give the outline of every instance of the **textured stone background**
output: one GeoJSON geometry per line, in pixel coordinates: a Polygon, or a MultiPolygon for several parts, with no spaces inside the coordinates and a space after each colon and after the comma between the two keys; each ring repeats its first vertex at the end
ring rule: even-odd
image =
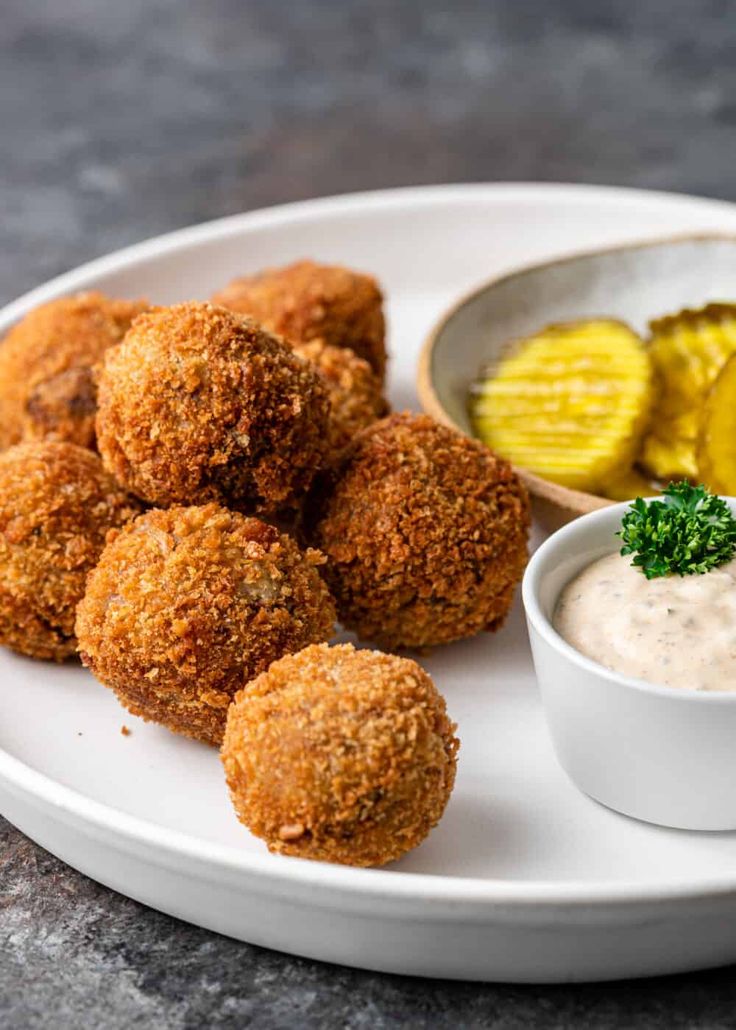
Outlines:
{"type": "MultiPolygon", "coordinates": [[[[0,300],[4,302],[50,276],[119,246],[189,223],[276,202],[341,191],[426,182],[511,179],[603,182],[689,191],[736,199],[736,7],[725,0],[374,0],[116,0],[1,0],[0,19],[0,300]]],[[[736,1027],[736,984],[732,970],[655,981],[582,987],[538,988],[450,984],[366,974],[293,959],[241,945],[148,911],[67,869],[0,820],[0,1024],[3,1028],[150,1027],[430,1027],[736,1027]]]]}

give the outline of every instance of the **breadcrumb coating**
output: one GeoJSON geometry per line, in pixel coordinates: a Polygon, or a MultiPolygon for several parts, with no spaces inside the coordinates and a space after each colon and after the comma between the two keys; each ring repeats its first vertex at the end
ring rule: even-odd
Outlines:
{"type": "Polygon", "coordinates": [[[402,413],[387,418],[362,431],[314,490],[306,506],[304,524],[307,540],[326,554],[325,576],[336,598],[339,620],[363,639],[390,647],[426,648],[499,628],[506,616],[527,560],[527,540],[530,521],[528,494],[509,464],[480,443],[437,423],[427,416],[402,413]]]}
{"type": "Polygon", "coordinates": [[[295,353],[315,366],[321,376],[327,390],[331,406],[330,431],[331,449],[334,455],[353,439],[357,432],[388,414],[389,406],[383,394],[382,383],[367,361],[359,357],[350,348],[333,346],[318,340],[293,347],[295,353]]]}
{"type": "Polygon", "coordinates": [[[355,649],[351,645],[312,645],[275,663],[238,693],[229,711],[221,755],[237,817],[257,836],[265,840],[271,852],[357,866],[378,866],[394,860],[418,845],[441,819],[454,784],[459,743],[443,699],[427,673],[411,659],[355,649]]]}
{"type": "Polygon", "coordinates": [[[92,367],[86,367],[71,368],[52,377],[41,381],[30,391],[26,402],[24,428],[24,439],[49,439],[64,440],[95,449],[96,389],[92,367]]]}
{"type": "Polygon", "coordinates": [[[115,300],[93,291],[55,300],[34,309],[12,328],[0,345],[0,450],[24,439],[47,439],[64,440],[88,447],[94,447],[94,418],[95,398],[91,369],[98,363],[106,349],[121,340],[135,316],[146,308],[146,302],[115,300]]]}
{"type": "Polygon", "coordinates": [[[307,343],[317,338],[332,346],[348,347],[370,364],[380,379],[384,379],[386,363],[385,328],[382,293],[374,277],[339,266],[328,266],[309,260],[302,260],[284,267],[268,269],[258,274],[236,279],[212,297],[213,302],[250,316],[270,331],[280,334],[293,344],[307,343]]]}
{"type": "Polygon", "coordinates": [[[83,596],[87,573],[94,567],[104,546],[107,531],[122,525],[141,510],[137,502],[122,491],[104,469],[98,455],[70,443],[36,442],[16,445],[0,454],[0,643],[30,657],[61,661],[75,653],[74,623],[76,606],[83,596]]]}
{"type": "Polygon", "coordinates": [[[281,656],[331,636],[335,618],[334,604],[316,568],[323,557],[314,551],[302,552],[290,538],[263,522],[213,504],[148,511],[111,538],[90,578],[76,618],[81,659],[131,713],[218,747],[224,731],[227,709],[236,691],[281,656]]]}
{"type": "Polygon", "coordinates": [[[135,494],[155,505],[220,501],[243,511],[271,514],[298,502],[327,458],[329,401],[319,375],[279,340],[248,319],[209,304],[191,303],[153,309],[136,319],[123,342],[107,351],[99,379],[97,429],[98,445],[106,467],[135,494]]]}

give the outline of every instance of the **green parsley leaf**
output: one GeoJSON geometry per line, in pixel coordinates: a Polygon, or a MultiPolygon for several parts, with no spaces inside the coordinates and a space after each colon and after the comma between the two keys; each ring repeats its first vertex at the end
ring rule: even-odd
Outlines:
{"type": "Polygon", "coordinates": [[[633,502],[623,517],[621,531],[617,534],[623,541],[622,556],[635,555],[632,564],[640,568],[648,580],[674,573],[681,576],[704,573],[732,559],[736,550],[736,521],[725,501],[709,492],[703,485],[695,486],[681,482],[670,484],[663,492],[663,498],[647,502],[640,497],[633,502]]]}

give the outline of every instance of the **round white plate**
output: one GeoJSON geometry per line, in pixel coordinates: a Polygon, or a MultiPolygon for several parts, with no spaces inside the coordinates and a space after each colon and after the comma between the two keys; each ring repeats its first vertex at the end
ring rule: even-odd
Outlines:
{"type": "MultiPolygon", "coordinates": [[[[541,711],[519,604],[503,631],[438,650],[425,661],[458,723],[462,745],[456,790],[441,825],[419,849],[387,870],[360,870],[275,857],[234,820],[216,752],[131,718],[89,674],[72,665],[59,668],[0,653],[0,812],[32,838],[89,876],[155,908],[228,935],[295,954],[391,972],[474,979],[556,981],[616,978],[684,970],[736,961],[736,834],[694,834],[660,829],[616,815],[578,793],[555,762],[541,711]]],[[[305,256],[361,267],[378,275],[386,289],[391,328],[391,399],[396,407],[415,407],[414,374],[419,345],[435,319],[453,298],[497,272],[564,252],[666,234],[715,229],[736,230],[736,207],[717,202],[625,190],[551,185],[481,185],[403,190],[308,202],[239,216],[162,237],[85,266],[23,297],[0,314],[0,332],[36,303],[85,287],[165,302],[205,296],[236,274],[305,256]]],[[[620,739],[621,762],[626,762],[626,738],[620,739]]]]}

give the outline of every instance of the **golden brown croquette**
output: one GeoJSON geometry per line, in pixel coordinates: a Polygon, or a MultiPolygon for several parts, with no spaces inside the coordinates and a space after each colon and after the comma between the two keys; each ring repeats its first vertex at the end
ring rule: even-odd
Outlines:
{"type": "Polygon", "coordinates": [[[104,463],[122,484],[146,501],[158,505],[220,501],[238,510],[270,514],[297,502],[326,458],[328,446],[329,399],[318,373],[281,342],[249,320],[209,304],[189,303],[151,310],[137,319],[121,344],[107,351],[99,378],[97,428],[98,444],[104,463]]]}
{"type": "Polygon", "coordinates": [[[95,448],[96,389],[92,367],[79,367],[69,369],[38,383],[30,392],[27,398],[23,431],[25,439],[51,439],[71,441],[90,448],[95,448]]]}
{"type": "Polygon", "coordinates": [[[359,866],[381,865],[396,859],[420,843],[441,818],[453,788],[459,743],[443,699],[427,673],[412,660],[376,652],[355,650],[351,645],[314,645],[274,663],[238,694],[229,710],[222,756],[231,797],[239,819],[275,853],[359,866]]]}
{"type": "Polygon", "coordinates": [[[309,343],[295,346],[294,350],[297,355],[313,364],[322,378],[328,393],[331,407],[330,430],[331,449],[334,455],[351,441],[357,432],[388,414],[389,407],[384,397],[381,381],[367,361],[359,357],[349,348],[332,346],[320,340],[316,340],[309,343]]]}
{"type": "Polygon", "coordinates": [[[238,278],[213,296],[213,302],[252,317],[267,329],[283,336],[292,344],[306,343],[318,338],[330,345],[350,348],[370,364],[382,381],[384,377],[386,362],[385,329],[382,294],[375,278],[340,266],[323,265],[310,260],[302,260],[287,266],[269,269],[255,275],[238,278]]]}
{"type": "Polygon", "coordinates": [[[235,692],[277,658],[332,635],[335,616],[333,601],[315,567],[323,558],[314,551],[303,553],[291,539],[263,522],[212,504],[147,511],[110,540],[88,581],[86,592],[78,610],[77,631],[82,659],[100,681],[113,689],[121,703],[132,713],[213,745],[221,744],[227,709],[235,692]]]}
{"type": "Polygon", "coordinates": [[[527,492],[510,465],[480,443],[437,423],[427,416],[404,413],[388,417],[360,433],[309,498],[305,515],[306,538],[328,556],[324,574],[335,596],[340,621],[364,640],[390,647],[424,648],[474,635],[484,629],[497,629],[506,617],[527,560],[527,540],[530,518],[527,492]]]}
{"type": "Polygon", "coordinates": [[[108,347],[121,340],[135,316],[148,306],[142,301],[114,300],[94,291],[55,300],[34,309],[12,328],[0,345],[0,450],[18,442],[23,438],[64,440],[88,447],[94,447],[94,393],[91,371],[108,347]]]}
{"type": "Polygon", "coordinates": [[[74,631],[75,609],[83,595],[86,577],[102,551],[108,529],[122,525],[140,511],[138,503],[117,486],[95,453],[67,442],[31,442],[14,446],[0,454],[0,643],[28,656],[61,661],[76,652],[74,631]]]}

